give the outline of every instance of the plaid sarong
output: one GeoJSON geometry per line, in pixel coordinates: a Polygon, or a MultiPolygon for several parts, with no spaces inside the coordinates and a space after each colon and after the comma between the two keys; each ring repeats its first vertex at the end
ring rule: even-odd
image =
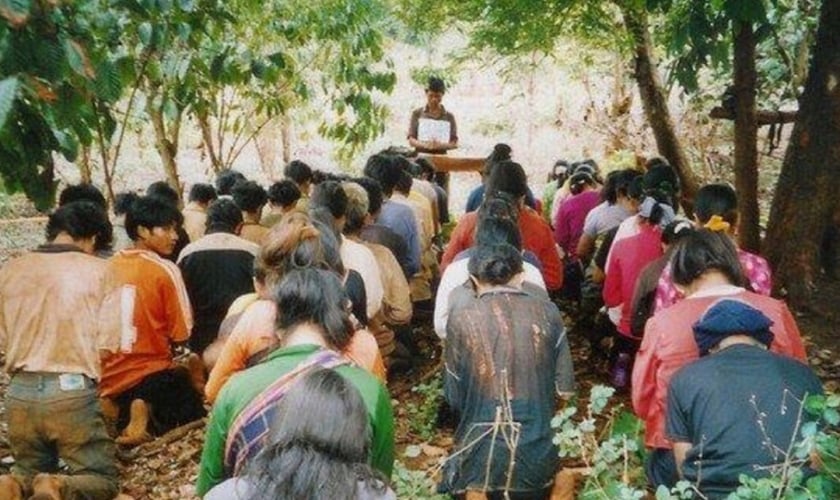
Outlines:
{"type": "Polygon", "coordinates": [[[256,456],[266,443],[270,429],[276,415],[278,402],[282,399],[297,379],[304,374],[317,367],[329,369],[350,363],[342,355],[328,349],[321,349],[299,364],[295,369],[279,378],[260,393],[236,417],[227,434],[225,446],[224,464],[226,477],[238,477],[245,464],[256,456]]]}

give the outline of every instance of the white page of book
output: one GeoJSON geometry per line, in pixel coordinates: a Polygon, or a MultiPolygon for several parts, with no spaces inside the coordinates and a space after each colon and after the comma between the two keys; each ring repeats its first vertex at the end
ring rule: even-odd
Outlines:
{"type": "Polygon", "coordinates": [[[435,141],[443,143],[447,143],[450,141],[451,125],[448,121],[425,118],[419,118],[417,139],[424,142],[435,141]]]}

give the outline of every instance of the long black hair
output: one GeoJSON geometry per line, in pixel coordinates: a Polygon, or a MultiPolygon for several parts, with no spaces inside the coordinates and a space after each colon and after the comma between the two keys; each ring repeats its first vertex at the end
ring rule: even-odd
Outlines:
{"type": "Polygon", "coordinates": [[[367,464],[371,442],[371,431],[366,407],[359,391],[334,370],[316,369],[301,377],[278,404],[277,415],[270,442],[245,470],[245,476],[254,488],[251,500],[268,498],[306,500],[312,499],[357,500],[360,483],[374,492],[385,492],[386,482],[367,464]]]}

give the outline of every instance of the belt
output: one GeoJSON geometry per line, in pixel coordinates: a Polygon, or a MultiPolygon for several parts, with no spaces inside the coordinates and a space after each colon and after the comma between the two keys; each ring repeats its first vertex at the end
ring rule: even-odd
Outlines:
{"type": "Polygon", "coordinates": [[[77,373],[32,372],[24,371],[16,371],[11,376],[12,382],[21,383],[27,385],[36,385],[42,388],[44,387],[58,385],[60,389],[65,390],[96,389],[97,384],[95,380],[86,375],[77,373]]]}

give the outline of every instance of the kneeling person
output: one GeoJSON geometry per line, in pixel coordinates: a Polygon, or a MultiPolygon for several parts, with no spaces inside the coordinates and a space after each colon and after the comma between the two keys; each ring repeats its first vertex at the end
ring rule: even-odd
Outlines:
{"type": "Polygon", "coordinates": [[[108,261],[93,256],[98,236],[112,231],[104,210],[88,201],[76,201],[63,206],[50,215],[47,227],[47,244],[6,264],[0,271],[0,348],[6,352],[5,367],[11,378],[5,398],[9,442],[15,462],[11,469],[12,475],[0,477],[0,500],[18,499],[31,492],[39,498],[78,498],[111,500],[118,492],[118,472],[115,461],[115,447],[103,421],[96,390],[100,374],[100,352],[117,350],[119,339],[119,297],[118,288],[108,261]],[[67,464],[68,473],[58,475],[60,458],[67,464]]]}
{"type": "Polygon", "coordinates": [[[204,375],[200,360],[195,354],[189,357],[189,368],[176,365],[172,353],[173,345],[188,340],[193,321],[187,292],[178,267],[163,258],[171,254],[178,237],[176,230],[182,216],[176,208],[150,197],[138,199],[126,216],[126,230],[135,247],[120,252],[111,259],[118,278],[126,290],[122,295],[123,312],[118,353],[103,360],[101,396],[119,409],[118,428],[124,429],[116,443],[130,445],[149,439],[150,433],[161,434],[175,427],[203,417],[206,413],[203,406],[200,382],[204,375]]]}
{"type": "Polygon", "coordinates": [[[768,351],[774,337],[769,327],[774,323],[759,310],[737,300],[723,299],[712,305],[693,327],[695,339],[702,358],[681,369],[671,380],[668,391],[666,431],[672,441],[677,468],[681,477],[696,485],[705,499],[725,498],[739,487],[739,476],[763,477],[770,474],[774,466],[781,466],[788,458],[784,450],[789,450],[799,430],[800,407],[807,395],[822,394],[821,382],[808,366],[795,359],[768,351]]]}

